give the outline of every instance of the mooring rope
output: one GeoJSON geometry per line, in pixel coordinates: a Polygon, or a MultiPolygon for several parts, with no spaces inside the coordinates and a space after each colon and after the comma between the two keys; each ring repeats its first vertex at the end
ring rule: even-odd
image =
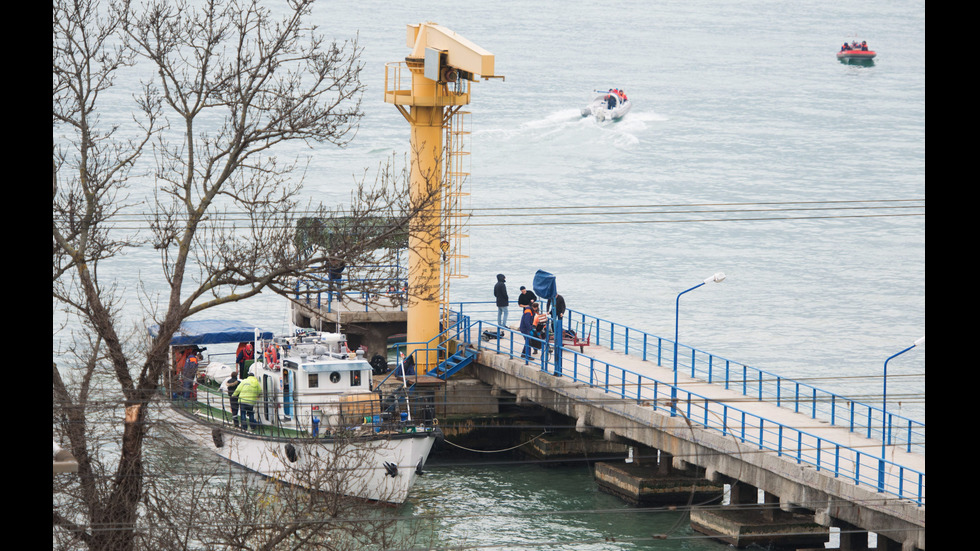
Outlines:
{"type": "Polygon", "coordinates": [[[544,432],[525,442],[509,448],[497,450],[478,450],[465,447],[454,443],[448,440],[444,439],[443,441],[446,443],[461,449],[468,451],[480,453],[498,453],[512,450],[520,447],[530,443],[539,438],[549,431],[544,431],[544,432]]]}

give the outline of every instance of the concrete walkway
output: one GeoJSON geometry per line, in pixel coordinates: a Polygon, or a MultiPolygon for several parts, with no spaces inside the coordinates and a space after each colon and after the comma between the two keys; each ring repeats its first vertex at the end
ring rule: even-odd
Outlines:
{"type": "MultiPolygon", "coordinates": [[[[794,456],[799,452],[815,457],[818,438],[824,441],[819,443],[822,468],[839,464],[842,476],[860,479],[859,485],[876,487],[882,448],[882,441],[868,438],[861,434],[776,404],[774,400],[762,400],[725,388],[723,384],[694,379],[679,373],[677,379],[679,391],[677,409],[683,412],[688,391],[707,400],[707,405],[696,399],[699,415],[692,415],[694,422],[702,424],[701,417],[709,415],[720,433],[723,405],[727,405],[725,426],[734,437],[742,430],[753,430],[756,437],[760,431],[757,422],[747,420],[744,429],[741,425],[741,412],[764,419],[766,448],[771,449],[781,442],[783,454],[794,456]],[[771,431],[786,433],[781,441],[771,431]],[[810,436],[801,439],[797,438],[797,430],[810,436]],[[779,431],[779,425],[792,430],[779,431]],[[834,444],[841,447],[841,451],[836,450],[834,444]]],[[[602,372],[593,379],[595,387],[603,386],[606,363],[658,382],[657,409],[669,408],[670,388],[674,380],[672,360],[664,361],[662,365],[600,346],[586,346],[582,354],[564,353],[563,358],[563,378],[575,377],[578,382],[589,382],[589,359],[595,359],[596,372],[602,372]],[[577,374],[573,373],[576,361],[578,365],[577,374]]],[[[919,484],[923,487],[921,499],[924,503],[925,454],[905,452],[905,445],[891,445],[886,448],[885,460],[895,465],[886,464],[886,487],[893,493],[900,490],[903,496],[917,497],[919,484]]],[[[510,354],[512,345],[514,357],[519,357],[524,343],[523,336],[515,332],[512,344],[510,334],[506,333],[500,343],[500,352],[510,354]]],[[[627,395],[636,396],[636,378],[626,381],[627,395]]],[[[653,396],[652,382],[644,380],[643,399],[653,396]]],[[[481,349],[497,349],[497,340],[480,341],[481,349]]],[[[610,399],[619,398],[619,375],[615,384],[611,385],[610,399]]],[[[528,364],[541,369],[540,352],[528,364]]],[[[471,342],[475,343],[480,339],[474,329],[471,342]]],[[[565,349],[578,352],[578,347],[565,349]]],[[[549,362],[548,371],[554,370],[549,362]]]]}

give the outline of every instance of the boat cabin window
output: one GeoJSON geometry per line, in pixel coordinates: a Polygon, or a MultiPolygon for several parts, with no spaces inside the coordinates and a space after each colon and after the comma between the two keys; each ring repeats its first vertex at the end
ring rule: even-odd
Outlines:
{"type": "Polygon", "coordinates": [[[318,373],[308,373],[308,388],[318,388],[318,373]]]}
{"type": "Polygon", "coordinates": [[[357,370],[350,372],[350,386],[353,387],[357,386],[361,386],[361,371],[357,370]]]}

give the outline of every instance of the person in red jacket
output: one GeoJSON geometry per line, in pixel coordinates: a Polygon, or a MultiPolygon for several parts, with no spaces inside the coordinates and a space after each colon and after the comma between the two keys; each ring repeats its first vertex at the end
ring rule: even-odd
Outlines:
{"type": "Polygon", "coordinates": [[[246,362],[250,360],[254,360],[254,350],[251,342],[240,343],[236,354],[236,363],[240,378],[243,379],[247,376],[247,369],[246,362]]]}

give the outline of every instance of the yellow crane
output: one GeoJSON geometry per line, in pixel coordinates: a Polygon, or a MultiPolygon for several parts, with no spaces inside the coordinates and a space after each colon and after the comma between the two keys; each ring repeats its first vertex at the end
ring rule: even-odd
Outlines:
{"type": "MultiPolygon", "coordinates": [[[[385,86],[385,101],[394,105],[411,126],[411,151],[410,193],[414,204],[419,198],[436,197],[433,205],[416,216],[410,227],[408,260],[410,297],[408,302],[406,343],[428,342],[439,334],[440,303],[446,301],[448,283],[440,287],[440,270],[442,262],[450,254],[455,230],[447,227],[446,220],[460,220],[459,213],[445,213],[442,197],[449,186],[449,193],[455,193],[444,172],[444,155],[443,134],[453,132],[453,119],[470,100],[469,84],[477,79],[502,78],[494,74],[494,55],[451,30],[431,22],[407,25],[406,44],[411,50],[404,62],[386,63],[385,86]]],[[[437,356],[415,354],[418,372],[423,373],[439,362],[437,356]]],[[[408,345],[406,353],[411,354],[419,345],[408,345]]]]}

